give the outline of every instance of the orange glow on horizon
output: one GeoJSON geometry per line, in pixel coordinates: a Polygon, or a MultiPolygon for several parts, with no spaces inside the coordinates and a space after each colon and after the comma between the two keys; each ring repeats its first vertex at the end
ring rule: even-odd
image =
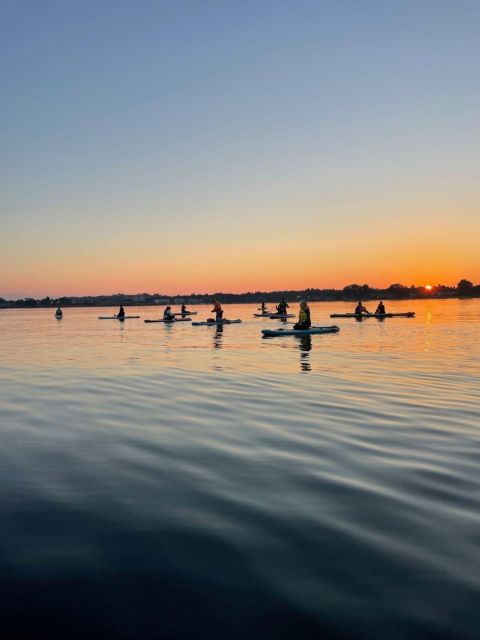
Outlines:
{"type": "MultiPolygon", "coordinates": [[[[159,246],[157,236],[139,231],[138,235],[120,236],[110,240],[103,238],[101,244],[79,243],[74,235],[69,236],[68,242],[58,243],[54,251],[48,251],[41,243],[26,242],[15,247],[15,255],[6,252],[0,259],[4,266],[1,298],[81,296],[96,295],[156,293],[167,295],[212,294],[217,292],[238,293],[261,291],[301,290],[308,288],[339,289],[351,284],[367,284],[375,288],[385,288],[394,283],[421,286],[425,281],[455,286],[462,277],[476,283],[480,282],[480,274],[477,256],[475,224],[468,228],[468,238],[455,236],[455,230],[445,226],[430,232],[428,253],[424,248],[428,220],[419,222],[414,234],[405,235],[403,223],[397,220],[364,226],[359,234],[321,228],[313,224],[298,225],[287,239],[285,230],[277,233],[260,228],[248,229],[247,237],[230,229],[213,229],[211,235],[203,238],[197,228],[195,239],[173,234],[159,246]]],[[[434,285],[424,285],[426,292],[434,290],[434,285]]]]}

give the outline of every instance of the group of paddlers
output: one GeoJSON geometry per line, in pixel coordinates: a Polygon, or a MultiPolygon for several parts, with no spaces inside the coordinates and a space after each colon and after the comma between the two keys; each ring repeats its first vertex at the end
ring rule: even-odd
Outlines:
{"type": "MultiPolygon", "coordinates": [[[[311,318],[310,311],[307,301],[301,300],[299,308],[299,316],[298,321],[294,326],[294,330],[302,330],[311,328],[311,318]]],[[[364,307],[362,301],[358,301],[354,314],[359,315],[365,314],[372,315],[382,315],[386,313],[385,306],[382,300],[379,302],[375,311],[373,314],[364,307]]],[[[187,309],[186,305],[182,303],[180,313],[175,314],[170,305],[166,306],[163,315],[164,321],[175,321],[175,315],[183,316],[192,314],[187,309]]],[[[212,322],[219,323],[224,321],[222,308],[219,299],[213,300],[213,309],[210,311],[215,314],[215,318],[209,318],[206,322],[212,322]]],[[[276,306],[276,315],[286,315],[289,305],[283,297],[280,302],[276,306]]],[[[120,305],[119,310],[115,316],[120,319],[125,317],[125,311],[123,305],[120,305]]],[[[268,314],[267,304],[262,301],[261,308],[262,313],[268,314]]],[[[59,306],[55,314],[58,318],[62,316],[62,311],[59,306]]]]}
{"type": "MultiPolygon", "coordinates": [[[[303,330],[311,328],[311,319],[309,306],[304,299],[300,303],[298,322],[292,327],[296,330],[303,330]]],[[[289,305],[285,300],[285,298],[282,298],[280,303],[276,305],[276,313],[271,315],[278,316],[286,316],[289,305]]],[[[262,301],[261,308],[262,313],[267,315],[268,311],[266,303],[262,301]]]]}
{"type": "MultiPolygon", "coordinates": [[[[166,306],[163,313],[163,317],[165,321],[174,321],[176,315],[189,315],[191,312],[188,311],[186,305],[182,303],[180,313],[176,314],[173,311],[170,305],[166,306]]],[[[119,311],[117,312],[116,317],[121,319],[125,317],[125,311],[123,305],[120,305],[119,311]]]]}
{"type": "MultiPolygon", "coordinates": [[[[359,315],[365,314],[369,315],[372,315],[372,312],[368,311],[363,305],[362,301],[359,301],[356,306],[354,314],[359,315]]],[[[385,306],[382,300],[378,304],[376,309],[373,315],[382,315],[386,314],[385,306]]]]}
{"type": "Polygon", "coordinates": [[[175,315],[189,315],[190,313],[187,309],[184,303],[181,306],[181,310],[179,314],[175,314],[172,309],[170,305],[166,306],[165,311],[164,309],[163,317],[165,321],[174,321],[175,319],[175,315]]]}

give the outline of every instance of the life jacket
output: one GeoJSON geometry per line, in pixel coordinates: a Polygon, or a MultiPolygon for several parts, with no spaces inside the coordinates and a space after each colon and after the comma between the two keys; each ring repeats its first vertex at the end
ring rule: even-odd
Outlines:
{"type": "Polygon", "coordinates": [[[300,309],[299,314],[299,322],[301,323],[305,323],[308,319],[308,315],[307,308],[302,308],[304,309],[300,309]]]}

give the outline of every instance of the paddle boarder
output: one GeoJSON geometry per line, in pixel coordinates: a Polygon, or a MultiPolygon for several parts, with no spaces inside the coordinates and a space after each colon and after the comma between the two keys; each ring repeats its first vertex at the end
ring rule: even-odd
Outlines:
{"type": "Polygon", "coordinates": [[[221,305],[221,304],[216,298],[213,303],[213,306],[212,313],[215,313],[215,322],[221,322],[223,319],[223,311],[221,305]]]}
{"type": "Polygon", "coordinates": [[[370,313],[363,305],[362,301],[359,301],[355,309],[355,312],[353,312],[357,315],[360,315],[364,313],[368,315],[371,315],[371,311],[370,313]]]}
{"type": "Polygon", "coordinates": [[[61,318],[63,316],[63,312],[60,307],[61,306],[57,306],[57,308],[55,314],[55,315],[57,318],[61,318]]]}
{"type": "Polygon", "coordinates": [[[311,328],[311,323],[310,310],[306,301],[304,300],[300,302],[299,318],[299,322],[294,325],[294,330],[303,330],[311,328]]]}
{"type": "Polygon", "coordinates": [[[124,318],[125,316],[125,311],[123,305],[120,305],[120,306],[119,310],[117,314],[117,318],[124,318]]]}
{"type": "Polygon", "coordinates": [[[383,303],[383,301],[380,301],[376,309],[375,314],[385,314],[386,312],[385,307],[383,303]]]}
{"type": "Polygon", "coordinates": [[[288,304],[285,300],[285,298],[282,298],[280,303],[276,306],[277,312],[280,315],[285,315],[287,312],[287,308],[289,308],[288,304]]]}
{"type": "Polygon", "coordinates": [[[181,314],[184,315],[188,313],[187,309],[185,304],[183,303],[181,306],[181,314]]]}
{"type": "Polygon", "coordinates": [[[164,311],[163,317],[164,315],[164,320],[169,321],[174,321],[175,319],[174,313],[172,311],[170,306],[167,306],[164,311]]]}

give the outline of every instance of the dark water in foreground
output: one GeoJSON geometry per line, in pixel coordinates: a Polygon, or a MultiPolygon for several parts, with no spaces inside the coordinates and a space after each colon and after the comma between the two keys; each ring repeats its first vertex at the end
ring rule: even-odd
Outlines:
{"type": "MultiPolygon", "coordinates": [[[[50,311],[9,310],[0,312],[0,627],[3,637],[58,638],[349,638],[353,639],[478,638],[480,626],[480,301],[402,301],[395,308],[416,310],[416,319],[336,320],[341,333],[302,339],[287,337],[262,340],[259,329],[279,322],[253,318],[254,306],[228,306],[228,316],[246,320],[218,331],[209,327],[145,325],[142,318],[158,316],[158,309],[137,309],[142,319],[123,323],[96,320],[99,310],[66,310],[64,319],[56,322],[50,311]]],[[[313,320],[330,325],[329,313],[347,308],[335,303],[313,305],[313,320]]]]}

